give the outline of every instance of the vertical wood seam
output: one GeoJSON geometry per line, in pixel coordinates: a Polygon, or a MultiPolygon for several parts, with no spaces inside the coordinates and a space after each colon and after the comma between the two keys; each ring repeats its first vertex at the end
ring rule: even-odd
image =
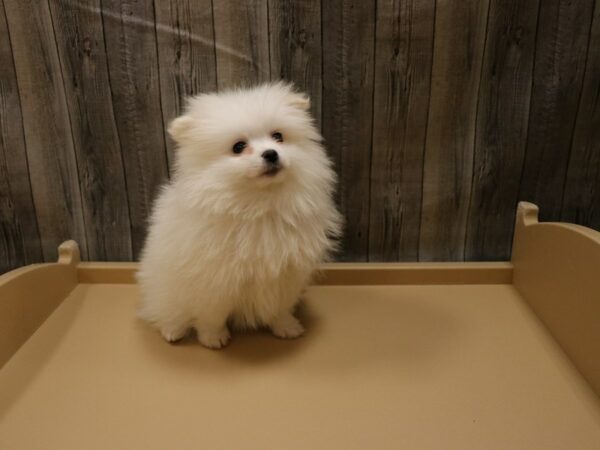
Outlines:
{"type": "Polygon", "coordinates": [[[52,13],[52,9],[49,4],[50,0],[47,1],[48,12],[54,40],[53,43],[56,50],[57,58],[59,65],[61,83],[62,81],[63,92],[65,92],[65,108],[67,112],[67,118],[69,125],[69,129],[71,140],[73,147],[73,153],[76,169],[77,183],[81,205],[81,218],[83,226],[83,234],[86,240],[85,245],[86,254],[89,255],[89,247],[88,228],[85,221],[85,215],[83,212],[84,204],[85,204],[83,196],[81,179],[79,171],[80,171],[79,161],[77,153],[75,149],[76,145],[74,137],[73,130],[70,106],[66,98],[66,86],[63,74],[63,64],[58,47],[56,36],[54,20],[52,13]]]}
{"type": "MultiPolygon", "coordinates": [[[[324,66],[325,66],[323,58],[324,52],[324,34],[323,17],[324,1],[328,0],[320,0],[320,27],[321,61],[321,92],[320,123],[320,134],[323,135],[324,128],[323,124],[324,116],[324,100],[325,96],[324,92],[325,88],[324,77],[324,66]]],[[[336,189],[339,193],[340,189],[339,174],[337,174],[338,178],[338,184],[336,185],[336,189]]]]}
{"type": "MultiPolygon", "coordinates": [[[[347,108],[339,92],[335,92],[335,105],[336,109],[339,113],[339,125],[341,146],[342,152],[339,152],[339,165],[338,169],[341,175],[343,174],[345,150],[347,149],[348,141],[346,137],[345,127],[347,122],[347,108]]],[[[345,18],[345,2],[342,0],[340,15],[340,25],[341,23],[339,34],[337,37],[339,44],[339,53],[334,65],[335,70],[335,74],[344,74],[344,67],[347,60],[347,53],[345,41],[344,24],[346,23],[345,18]]],[[[340,198],[340,202],[344,202],[343,194],[344,186],[341,186],[340,198]]]]}
{"type": "Polygon", "coordinates": [[[371,231],[371,212],[372,178],[372,174],[374,139],[375,93],[375,89],[377,61],[377,13],[378,9],[377,6],[379,0],[375,0],[373,3],[374,12],[373,35],[372,75],[371,98],[371,106],[370,147],[368,177],[367,207],[368,215],[366,235],[366,262],[370,260],[370,250],[371,241],[370,237],[371,231]]]}
{"type": "Polygon", "coordinates": [[[423,228],[423,224],[424,194],[425,166],[427,147],[430,111],[431,111],[432,91],[432,77],[435,58],[435,35],[437,15],[437,0],[433,0],[433,17],[432,32],[430,56],[431,60],[429,78],[429,86],[428,105],[427,109],[423,143],[423,160],[421,166],[421,204],[418,229],[417,244],[417,261],[421,261],[421,232],[423,228]]]}
{"type": "Polygon", "coordinates": [[[476,102],[474,123],[473,144],[473,155],[471,175],[470,191],[466,214],[467,219],[465,225],[465,230],[463,246],[463,260],[467,260],[467,246],[471,221],[469,219],[472,204],[473,192],[475,177],[475,165],[477,150],[477,143],[480,102],[481,88],[485,63],[488,38],[489,22],[491,7],[492,3],[496,0],[489,0],[487,6],[486,22],[485,26],[483,47],[482,51],[480,72],[477,92],[476,97],[476,102]]]}
{"type": "Polygon", "coordinates": [[[157,71],[159,110],[162,127],[161,133],[163,137],[163,144],[165,164],[167,169],[167,178],[170,179],[171,170],[169,162],[167,140],[165,130],[165,125],[162,101],[162,83],[160,82],[161,76],[160,63],[160,59],[158,47],[157,16],[156,11],[156,0],[152,0],[152,5],[154,27],[155,47],[157,71]]]}
{"type": "Polygon", "coordinates": [[[11,61],[13,66],[18,97],[19,105],[21,109],[21,132],[23,139],[23,147],[27,172],[30,199],[35,217],[35,225],[38,238],[40,255],[43,260],[44,256],[42,242],[42,238],[39,225],[37,209],[33,193],[33,187],[31,181],[31,174],[25,132],[24,120],[21,95],[21,88],[19,84],[19,78],[17,74],[16,63],[14,57],[14,49],[10,32],[10,28],[8,25],[8,19],[4,0],[0,0],[6,21],[6,27],[8,40],[11,51],[11,61]]]}
{"type": "Polygon", "coordinates": [[[212,25],[213,47],[214,62],[215,80],[215,86],[217,91],[219,91],[218,73],[217,66],[217,52],[216,33],[215,29],[214,6],[214,0],[210,0],[211,2],[211,17],[212,25]]]}
{"type": "Polygon", "coordinates": [[[560,210],[560,216],[562,217],[564,213],[564,205],[566,186],[569,172],[569,168],[571,164],[571,159],[576,131],[579,114],[586,76],[589,59],[591,39],[594,22],[594,17],[595,11],[599,4],[598,0],[595,0],[592,9],[592,18],[588,32],[588,37],[587,41],[586,54],[582,73],[582,77],[580,89],[578,96],[575,118],[571,132],[570,143],[567,158],[567,164],[563,181],[560,210]]]}
{"type": "MultiPolygon", "coordinates": [[[[525,145],[523,154],[521,171],[519,179],[518,196],[517,200],[520,201],[527,200],[521,198],[522,192],[522,186],[530,139],[530,130],[532,121],[531,118],[533,113],[532,109],[533,95],[533,90],[535,82],[535,71],[537,63],[537,57],[539,28],[539,24],[542,6],[542,0],[538,4],[538,11],[536,23],[536,28],[535,32],[533,53],[532,57],[533,59],[531,73],[531,81],[529,101],[529,107],[525,145]]],[[[514,223],[513,225],[513,232],[514,230],[514,223]]]]}
{"type": "Polygon", "coordinates": [[[100,21],[102,29],[102,35],[104,47],[106,54],[107,83],[110,90],[110,108],[112,112],[112,118],[115,131],[115,136],[119,146],[120,157],[123,170],[122,170],[126,192],[125,199],[126,197],[129,221],[130,239],[129,238],[132,258],[134,253],[133,238],[133,222],[131,212],[131,203],[128,195],[129,191],[128,179],[127,178],[125,161],[121,139],[117,123],[114,105],[112,98],[112,80],[110,74],[110,62],[108,56],[108,48],[106,38],[106,34],[105,19],[102,10],[102,0],[99,0],[100,9],[99,11],[100,21]]]}
{"type": "Polygon", "coordinates": [[[272,74],[271,51],[271,37],[270,14],[270,6],[269,8],[270,3],[268,0],[264,0],[266,4],[267,26],[267,44],[268,62],[268,66],[269,82],[273,81],[272,78],[272,74]]]}
{"type": "MultiPolygon", "coordinates": [[[[520,198],[520,192],[523,180],[523,177],[527,154],[527,150],[529,141],[529,129],[530,129],[533,92],[534,79],[537,49],[537,41],[539,29],[539,23],[542,0],[538,1],[538,7],[535,28],[535,33],[533,40],[532,62],[530,71],[531,77],[529,92],[529,96],[527,120],[525,135],[524,149],[523,149],[521,169],[519,176],[519,184],[517,188],[517,197],[514,206],[516,208],[519,201],[524,200],[520,198]]],[[[512,242],[514,235],[516,222],[514,219],[511,223],[511,227],[509,235],[511,240],[511,258],[512,256],[512,242]]]]}

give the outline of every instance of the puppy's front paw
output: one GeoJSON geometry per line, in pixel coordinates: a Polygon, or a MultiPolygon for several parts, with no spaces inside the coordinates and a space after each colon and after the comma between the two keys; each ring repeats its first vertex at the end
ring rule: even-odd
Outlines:
{"type": "Polygon", "coordinates": [[[276,319],[270,326],[272,333],[277,337],[290,339],[295,338],[301,336],[304,332],[304,328],[300,322],[292,315],[288,313],[276,319]]]}
{"type": "Polygon", "coordinates": [[[197,333],[198,341],[204,346],[208,348],[215,349],[220,349],[228,343],[230,339],[230,334],[228,328],[224,327],[217,331],[212,330],[208,330],[204,331],[198,330],[197,333]]]}
{"type": "Polygon", "coordinates": [[[181,340],[185,337],[188,332],[188,327],[183,327],[181,328],[160,328],[160,332],[162,336],[167,342],[171,343],[175,343],[181,340]]]}

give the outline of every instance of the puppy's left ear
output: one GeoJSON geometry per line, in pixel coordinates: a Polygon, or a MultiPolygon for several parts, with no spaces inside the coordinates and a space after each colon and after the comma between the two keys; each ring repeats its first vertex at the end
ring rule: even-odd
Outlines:
{"type": "Polygon", "coordinates": [[[185,142],[191,131],[193,126],[193,119],[187,115],[183,115],[174,119],[170,124],[168,128],[168,133],[177,144],[181,145],[185,142]]]}
{"type": "Polygon", "coordinates": [[[307,95],[300,93],[296,93],[294,92],[289,95],[289,101],[291,105],[295,107],[305,111],[309,110],[310,106],[310,99],[307,95]]]}

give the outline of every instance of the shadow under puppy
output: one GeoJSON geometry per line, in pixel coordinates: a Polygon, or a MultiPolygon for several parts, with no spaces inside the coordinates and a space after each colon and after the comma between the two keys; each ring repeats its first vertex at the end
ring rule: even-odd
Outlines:
{"type": "Polygon", "coordinates": [[[227,326],[244,329],[266,326],[277,336],[287,338],[297,337],[303,333],[303,327],[293,315],[294,307],[316,268],[335,247],[334,239],[340,235],[342,220],[332,198],[337,178],[321,144],[322,139],[309,113],[309,99],[286,84],[276,83],[250,88],[200,95],[189,100],[185,114],[171,122],[169,133],[177,144],[175,168],[172,178],[161,190],[151,215],[149,232],[137,276],[142,293],[138,315],[159,329],[165,340],[175,341],[185,336],[191,327],[196,329],[199,342],[208,348],[221,348],[231,337],[227,326]]]}

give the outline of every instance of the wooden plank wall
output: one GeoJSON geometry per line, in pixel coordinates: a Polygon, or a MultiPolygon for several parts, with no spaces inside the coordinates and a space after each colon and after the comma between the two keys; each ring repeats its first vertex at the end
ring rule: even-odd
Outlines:
{"type": "Polygon", "coordinates": [[[168,179],[174,148],[164,130],[169,121],[181,112],[186,96],[236,85],[288,79],[311,96],[311,107],[341,179],[337,199],[347,221],[340,260],[369,261],[492,260],[509,258],[515,209],[518,199],[539,203],[544,220],[565,220],[600,229],[600,0],[330,0],[0,0],[0,272],[25,264],[56,259],[56,246],[69,237],[79,241],[84,259],[129,260],[138,258],[144,241],[148,214],[159,185],[168,179]]]}

